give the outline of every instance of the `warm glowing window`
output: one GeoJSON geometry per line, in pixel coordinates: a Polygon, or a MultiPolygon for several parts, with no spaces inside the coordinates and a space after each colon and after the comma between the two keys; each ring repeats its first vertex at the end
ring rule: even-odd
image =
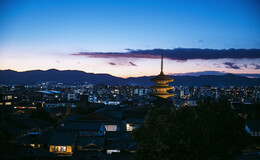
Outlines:
{"type": "Polygon", "coordinates": [[[57,152],[66,152],[66,146],[55,146],[54,151],[57,152]]]}
{"type": "Polygon", "coordinates": [[[11,105],[11,102],[6,102],[5,105],[11,105]]]}
{"type": "Polygon", "coordinates": [[[5,95],[5,100],[11,100],[12,98],[12,96],[10,95],[6,96],[5,95]]]}

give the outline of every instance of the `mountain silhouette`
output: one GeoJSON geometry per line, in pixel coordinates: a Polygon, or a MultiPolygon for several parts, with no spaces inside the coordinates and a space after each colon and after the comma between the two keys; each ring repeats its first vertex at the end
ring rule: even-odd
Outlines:
{"type": "Polygon", "coordinates": [[[99,83],[112,84],[121,80],[123,78],[119,78],[108,74],[100,74],[88,73],[81,71],[74,70],[70,70],[60,71],[55,69],[51,69],[46,71],[39,70],[35,70],[22,72],[18,72],[10,70],[4,70],[0,71],[0,83],[5,84],[16,84],[44,82],[51,81],[55,82],[68,83],[76,83],[74,82],[81,83],[85,82],[94,83],[99,83]]]}
{"type": "MultiPolygon", "coordinates": [[[[127,85],[150,86],[155,84],[149,80],[155,76],[132,77],[124,79],[124,78],[117,77],[107,74],[101,74],[87,73],[82,71],[72,70],[66,70],[62,71],[54,69],[44,71],[40,70],[36,70],[21,72],[10,70],[0,70],[0,84],[33,84],[43,82],[56,82],[72,84],[75,83],[82,83],[86,82],[94,84],[99,84],[104,83],[102,84],[115,85],[117,84],[122,85],[127,85]]],[[[177,76],[173,75],[169,75],[169,77],[174,79],[174,82],[170,83],[170,85],[181,86],[179,85],[186,86],[201,86],[205,85],[216,86],[260,86],[260,78],[248,78],[244,76],[237,75],[231,74],[221,74],[217,75],[199,75],[194,76],[186,75],[177,76]]]]}
{"type": "MultiPolygon", "coordinates": [[[[229,74],[225,72],[213,71],[203,71],[201,72],[195,72],[183,73],[179,73],[173,74],[171,75],[178,76],[194,76],[209,75],[222,75],[229,74]]],[[[239,74],[234,74],[237,75],[249,77],[256,78],[260,78],[260,74],[245,74],[239,73],[241,74],[237,73],[239,74]]]]}

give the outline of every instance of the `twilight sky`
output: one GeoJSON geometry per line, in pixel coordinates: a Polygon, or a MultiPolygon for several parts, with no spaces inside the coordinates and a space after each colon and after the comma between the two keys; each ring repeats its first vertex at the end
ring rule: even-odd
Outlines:
{"type": "Polygon", "coordinates": [[[159,52],[154,53],[152,49],[161,49],[174,51],[166,54],[165,65],[165,73],[169,74],[213,70],[234,73],[260,73],[260,55],[259,50],[252,56],[248,54],[239,58],[233,54],[229,56],[215,56],[211,53],[203,57],[194,58],[193,54],[179,53],[179,57],[185,56],[185,58],[172,58],[176,48],[193,48],[227,50],[231,48],[240,49],[260,49],[260,2],[256,0],[143,0],[45,0],[0,0],[0,69],[11,69],[19,71],[38,69],[44,70],[52,68],[63,70],[67,69],[98,73],[107,73],[122,77],[152,75],[158,74],[160,70],[159,52]]]}

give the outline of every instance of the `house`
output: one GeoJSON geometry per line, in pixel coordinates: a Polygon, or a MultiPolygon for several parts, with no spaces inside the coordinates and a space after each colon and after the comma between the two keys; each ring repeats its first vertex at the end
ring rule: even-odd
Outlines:
{"type": "Polygon", "coordinates": [[[105,134],[106,130],[104,124],[101,122],[96,122],[78,121],[70,121],[72,122],[68,122],[64,123],[64,125],[61,129],[64,131],[69,131],[78,132],[80,136],[81,135],[96,136],[103,136],[105,134]]]}
{"type": "Polygon", "coordinates": [[[62,154],[72,155],[74,148],[76,140],[78,134],[79,133],[75,132],[57,131],[53,132],[53,133],[49,142],[49,152],[55,153],[62,154]]]}
{"type": "Polygon", "coordinates": [[[8,106],[13,105],[13,94],[9,93],[0,93],[0,106],[3,105],[8,106]]]}
{"type": "Polygon", "coordinates": [[[24,135],[31,134],[39,134],[43,131],[49,130],[49,129],[53,128],[53,124],[45,120],[41,119],[33,119],[29,118],[27,119],[20,119],[16,121],[16,124],[23,128],[23,131],[24,135]]]}
{"type": "Polygon", "coordinates": [[[80,121],[97,122],[102,122],[104,124],[106,131],[118,131],[120,130],[121,122],[117,120],[113,120],[110,118],[104,115],[94,112],[92,113],[91,113],[78,119],[80,121]]]}
{"type": "Polygon", "coordinates": [[[260,119],[254,120],[256,119],[252,120],[248,119],[246,123],[246,124],[245,128],[248,133],[252,136],[255,136],[260,137],[260,119]]]}
{"type": "Polygon", "coordinates": [[[51,131],[47,131],[45,132],[44,132],[38,135],[39,134],[29,134],[25,136],[20,136],[14,139],[15,141],[20,143],[21,144],[25,146],[29,146],[35,148],[48,148],[48,144],[52,135],[53,132],[51,131]]]}
{"type": "Polygon", "coordinates": [[[131,153],[135,153],[136,149],[137,149],[136,144],[132,138],[131,139],[130,132],[122,131],[118,131],[116,132],[106,132],[106,152],[107,154],[122,153],[127,153],[125,152],[131,153]]]}
{"type": "Polygon", "coordinates": [[[123,150],[125,150],[126,146],[125,142],[126,142],[128,141],[124,139],[124,137],[123,132],[120,131],[116,132],[106,132],[107,145],[106,146],[106,153],[109,154],[115,153],[119,153],[123,150]]]}
{"type": "Polygon", "coordinates": [[[87,152],[85,151],[80,150],[78,151],[73,152],[72,158],[70,159],[75,160],[113,160],[109,158],[108,155],[105,154],[101,152],[97,151],[89,151],[87,152]]]}
{"type": "Polygon", "coordinates": [[[25,111],[19,109],[19,110],[16,111],[12,113],[12,118],[15,119],[28,119],[28,116],[25,112],[25,111]]]}
{"type": "Polygon", "coordinates": [[[3,160],[4,159],[10,159],[14,160],[15,159],[21,159],[28,160],[37,159],[41,160],[44,159],[53,160],[58,159],[58,155],[56,154],[54,154],[40,148],[36,148],[28,146],[20,145],[20,143],[14,142],[9,142],[2,145],[0,146],[1,152],[0,158],[3,160]]]}
{"type": "Polygon", "coordinates": [[[85,136],[79,135],[77,138],[76,142],[75,147],[77,150],[92,151],[97,151],[102,152],[104,150],[105,146],[105,136],[85,136]]]}
{"type": "MultiPolygon", "coordinates": [[[[144,118],[147,112],[147,110],[143,109],[131,108],[131,109],[116,107],[118,106],[108,106],[110,107],[105,107],[99,110],[98,110],[94,112],[98,114],[113,120],[120,128],[116,130],[119,131],[127,131],[125,130],[131,131],[136,128],[141,126],[144,122],[144,118]]],[[[103,123],[106,125],[106,122],[103,123]]]]}
{"type": "Polygon", "coordinates": [[[16,115],[14,115],[16,116],[12,118],[14,119],[9,120],[8,123],[13,126],[21,130],[22,131],[22,135],[33,134],[40,134],[41,132],[49,130],[49,129],[53,128],[53,124],[43,119],[35,118],[31,118],[21,115],[20,116],[16,115]]]}

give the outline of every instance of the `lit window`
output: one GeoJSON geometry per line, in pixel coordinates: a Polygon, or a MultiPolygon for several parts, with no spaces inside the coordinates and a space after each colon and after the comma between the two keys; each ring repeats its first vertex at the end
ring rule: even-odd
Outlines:
{"type": "Polygon", "coordinates": [[[135,127],[127,123],[126,126],[127,131],[132,131],[134,128],[135,127]]]}
{"type": "Polygon", "coordinates": [[[6,96],[5,95],[4,100],[11,100],[12,98],[12,96],[10,95],[6,96]]]}
{"type": "Polygon", "coordinates": [[[11,102],[6,102],[5,105],[11,105],[11,102]]]}
{"type": "Polygon", "coordinates": [[[108,154],[117,153],[115,152],[120,153],[120,150],[107,150],[107,154],[108,154]]]}
{"type": "Polygon", "coordinates": [[[55,146],[54,151],[57,152],[66,152],[66,146],[55,146]]]}
{"type": "Polygon", "coordinates": [[[117,125],[105,125],[106,131],[117,131],[117,125]]]}

